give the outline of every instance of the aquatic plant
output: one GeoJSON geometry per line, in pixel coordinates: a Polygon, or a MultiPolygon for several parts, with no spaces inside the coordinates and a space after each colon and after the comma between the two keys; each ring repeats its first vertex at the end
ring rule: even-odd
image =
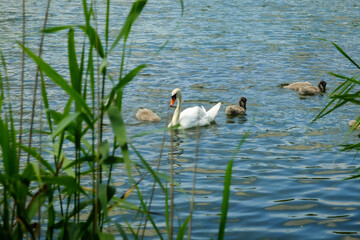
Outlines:
{"type": "MultiPolygon", "coordinates": [[[[330,72],[331,75],[342,80],[342,82],[335,90],[330,93],[330,100],[327,105],[323,108],[313,121],[315,121],[327,115],[348,103],[351,104],[360,105],[360,92],[355,87],[360,85],[360,81],[358,79],[360,76],[360,74],[357,74],[351,77],[348,77],[341,74],[330,72]]],[[[354,67],[358,70],[360,70],[360,66],[337,44],[333,41],[332,43],[335,47],[345,58],[351,62],[354,67]]],[[[360,151],[360,141],[359,143],[343,145],[343,151],[347,151],[351,150],[360,151]]],[[[351,131],[355,130],[360,123],[360,116],[356,119],[356,123],[350,128],[350,132],[351,131]]],[[[357,170],[358,173],[348,178],[349,179],[356,178],[360,178],[360,172],[359,174],[360,167],[357,170]]]]}
{"type": "MultiPolygon", "coordinates": [[[[105,231],[108,223],[111,223],[110,212],[115,209],[132,211],[142,224],[134,226],[124,217],[124,223],[112,223],[118,230],[118,234],[126,239],[130,236],[143,239],[148,220],[160,239],[172,239],[175,234],[174,219],[173,188],[177,186],[172,174],[168,176],[155,170],[128,139],[122,115],[122,90],[128,84],[147,66],[142,64],[125,73],[125,49],[131,29],[146,5],[147,0],[135,0],[124,22],[114,41],[110,44],[109,32],[110,0],[106,1],[105,33],[102,39],[97,30],[94,4],[83,0],[84,25],[70,25],[47,28],[46,24],[50,3],[48,2],[40,46],[38,54],[26,46],[25,41],[19,43],[19,48],[38,66],[34,90],[30,130],[25,129],[21,121],[24,113],[20,113],[20,130],[16,129],[12,109],[5,57],[1,53],[2,67],[0,73],[0,141],[1,155],[0,186],[2,190],[0,198],[0,239],[40,238],[53,239],[114,239],[114,235],[105,231]],[[41,57],[44,34],[56,34],[62,31],[67,31],[67,47],[69,76],[63,76],[41,57]],[[165,238],[153,218],[151,210],[151,200],[144,197],[138,186],[145,177],[150,177],[154,180],[153,190],[157,185],[165,196],[166,237],[165,238]],[[49,103],[48,88],[45,83],[49,80],[56,84],[62,91],[68,102],[61,110],[55,110],[49,103]],[[112,183],[112,173],[114,164],[123,164],[127,174],[128,188],[124,188],[120,198],[116,194],[116,189],[112,183]],[[118,71],[119,77],[116,83],[108,73],[108,57],[119,45],[122,50],[118,71]],[[41,102],[45,111],[46,124],[40,121],[41,128],[34,130],[34,118],[37,113],[42,120],[42,112],[36,113],[35,106],[37,101],[41,102]],[[114,135],[113,143],[106,141],[103,136],[105,114],[108,114],[114,135]],[[79,31],[84,40],[79,54],[76,50],[76,35],[79,31]],[[136,167],[144,170],[140,178],[136,180],[132,173],[136,167]],[[138,205],[126,200],[132,192],[136,192],[138,205]],[[130,157],[130,151],[134,152],[142,164],[135,164],[130,157]],[[105,86],[106,80],[114,83],[108,94],[105,86]],[[33,137],[37,133],[41,142],[34,144],[33,137]],[[25,131],[30,135],[27,143],[22,137],[25,131]],[[91,183],[86,183],[82,176],[91,176],[91,183]],[[37,91],[41,91],[41,99],[36,99],[37,91]],[[65,146],[70,144],[73,150],[69,152],[65,146]],[[50,139],[50,144],[45,144],[42,139],[50,139]]],[[[230,159],[226,172],[218,239],[224,239],[231,180],[232,163],[230,159]]],[[[191,210],[188,217],[179,222],[176,235],[177,239],[183,239],[186,235],[191,238],[191,210]]],[[[25,2],[22,9],[25,13],[25,2]]],[[[22,95],[19,101],[24,102],[22,95]]]]}

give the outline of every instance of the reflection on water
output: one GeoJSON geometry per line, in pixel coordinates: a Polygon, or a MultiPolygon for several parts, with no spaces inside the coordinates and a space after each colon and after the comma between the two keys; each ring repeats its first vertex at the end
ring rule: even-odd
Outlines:
{"type": "Polygon", "coordinates": [[[247,121],[246,116],[247,115],[240,115],[236,116],[226,115],[226,123],[234,123],[243,124],[247,121]]]}
{"type": "MultiPolygon", "coordinates": [[[[294,0],[266,1],[235,0],[221,1],[185,1],[184,17],[180,17],[180,4],[161,1],[149,2],[134,28],[127,43],[132,50],[128,54],[126,71],[142,63],[147,63],[148,67],[124,89],[123,115],[129,137],[136,136],[131,141],[147,161],[151,162],[161,157],[159,172],[169,173],[170,158],[174,158],[175,178],[183,191],[174,192],[177,216],[183,220],[189,215],[189,194],[192,188],[196,150],[197,156],[195,203],[192,238],[197,239],[209,239],[217,236],[225,170],[244,134],[251,132],[234,159],[226,239],[333,239],[349,237],[360,238],[359,223],[359,184],[355,180],[343,181],[359,164],[353,153],[339,151],[339,144],[358,142],[357,132],[344,137],[348,130],[348,121],[357,117],[358,109],[349,105],[314,123],[310,123],[328,100],[328,94],[340,84],[338,80],[328,75],[329,71],[351,76],[356,73],[352,65],[337,52],[329,41],[336,41],[348,54],[356,59],[359,51],[359,31],[360,5],[357,0],[341,1],[298,1],[294,0]],[[167,126],[173,111],[169,106],[169,94],[174,87],[180,87],[184,94],[184,108],[202,104],[207,109],[220,100],[223,104],[214,124],[197,130],[176,131],[171,137],[167,131],[163,150],[163,132],[155,131],[167,126]],[[302,98],[297,92],[281,88],[281,84],[299,81],[319,82],[324,79],[328,84],[327,94],[302,98]],[[249,106],[246,115],[237,117],[225,116],[225,108],[241,96],[247,97],[249,106]],[[147,107],[154,110],[162,119],[157,123],[138,122],[134,116],[139,107],[147,107]],[[169,43],[157,54],[159,47],[170,39],[169,43]]],[[[20,92],[18,88],[20,51],[15,41],[20,39],[21,23],[18,1],[9,1],[1,5],[0,16],[3,28],[0,32],[0,47],[9,63],[8,72],[10,80],[16,84],[11,86],[12,97],[18,98],[20,92]]],[[[43,57],[64,76],[68,76],[66,34],[46,35],[43,57]]],[[[77,14],[82,7],[73,1],[52,2],[49,26],[70,25],[79,24],[77,14]]],[[[41,14],[45,6],[28,1],[28,46],[35,50],[39,40],[38,30],[42,23],[41,14]]],[[[53,109],[66,104],[60,90],[48,82],[50,103],[53,109]]],[[[129,1],[120,1],[112,10],[112,22],[121,23],[129,7],[129,1]]],[[[25,104],[31,102],[34,65],[28,60],[26,67],[27,91],[25,104]]],[[[109,57],[109,72],[116,79],[121,54],[115,54],[109,57]]],[[[164,214],[164,195],[155,194],[152,211],[164,214]]],[[[115,168],[118,192],[123,192],[125,169],[115,168]]],[[[144,179],[139,187],[145,192],[152,183],[152,179],[144,179]]],[[[165,226],[163,215],[153,216],[160,226],[165,226]]],[[[157,239],[153,229],[148,229],[146,235],[148,239],[157,239]]],[[[110,28],[110,36],[115,38],[119,25],[110,28]]],[[[111,131],[104,131],[105,137],[112,140],[111,131]]],[[[114,214],[113,221],[121,222],[122,218],[114,214]]],[[[13,102],[14,111],[19,110],[19,103],[13,102]]],[[[136,155],[132,153],[132,158],[137,161],[136,155]]],[[[100,16],[105,9],[99,9],[100,16]]],[[[103,27],[99,22],[99,32],[103,27]]],[[[109,231],[117,231],[110,226],[109,231]]],[[[113,84],[108,83],[109,90],[113,84]]]]}
{"type": "Polygon", "coordinates": [[[171,137],[170,142],[171,140],[170,150],[171,150],[168,154],[170,159],[171,157],[176,158],[180,156],[184,153],[184,149],[180,146],[182,142],[181,138],[177,135],[179,135],[179,131],[180,130],[176,129],[172,131],[171,137]]]}

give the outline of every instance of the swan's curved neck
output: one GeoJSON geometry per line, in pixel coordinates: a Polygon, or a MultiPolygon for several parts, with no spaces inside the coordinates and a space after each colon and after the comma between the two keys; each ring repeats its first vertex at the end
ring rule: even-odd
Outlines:
{"type": "Polygon", "coordinates": [[[175,126],[179,124],[179,119],[181,107],[181,94],[178,94],[177,99],[178,101],[177,106],[176,108],[170,124],[171,126],[175,126]]]}

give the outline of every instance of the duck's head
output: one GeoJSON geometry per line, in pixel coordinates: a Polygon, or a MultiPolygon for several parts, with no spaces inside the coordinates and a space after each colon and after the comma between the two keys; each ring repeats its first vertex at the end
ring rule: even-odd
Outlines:
{"type": "Polygon", "coordinates": [[[171,101],[170,106],[171,108],[174,104],[177,98],[181,98],[181,92],[179,88],[176,88],[172,91],[171,96],[171,101]]]}
{"type": "Polygon", "coordinates": [[[239,103],[240,107],[244,108],[245,109],[246,109],[246,105],[247,99],[245,97],[241,97],[239,100],[239,103]]]}
{"type": "Polygon", "coordinates": [[[319,82],[318,86],[321,92],[326,92],[326,85],[327,83],[323,80],[319,82]]]}

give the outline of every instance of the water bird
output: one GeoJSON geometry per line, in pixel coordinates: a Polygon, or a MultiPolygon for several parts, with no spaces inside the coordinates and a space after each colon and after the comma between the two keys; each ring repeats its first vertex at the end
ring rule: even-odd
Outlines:
{"type": "MultiPolygon", "coordinates": [[[[349,127],[353,127],[356,123],[356,120],[350,120],[349,123],[349,127]]],[[[360,130],[360,125],[359,123],[356,127],[356,129],[360,130]]]]}
{"type": "Polygon", "coordinates": [[[246,113],[246,105],[247,99],[245,97],[241,97],[239,100],[239,106],[235,105],[231,105],[227,107],[226,106],[225,112],[227,115],[231,115],[233,116],[238,115],[242,115],[246,113]]]}
{"type": "Polygon", "coordinates": [[[201,107],[197,106],[184,109],[180,114],[182,95],[180,90],[181,89],[177,88],[172,91],[171,96],[171,101],[170,106],[171,108],[178,99],[178,103],[171,121],[168,126],[169,127],[180,125],[180,128],[185,129],[194,127],[199,126],[205,126],[209,124],[214,121],[221,106],[221,102],[218,103],[209,110],[207,111],[202,105],[201,107]]]}
{"type": "Polygon", "coordinates": [[[137,111],[136,116],[136,118],[139,120],[144,121],[148,121],[155,122],[160,121],[160,117],[155,113],[151,110],[146,108],[141,108],[137,111]]]}
{"type": "Polygon", "coordinates": [[[307,86],[312,86],[312,84],[306,81],[307,82],[295,82],[285,86],[283,87],[285,88],[298,91],[300,87],[307,86]]]}
{"type": "Polygon", "coordinates": [[[322,93],[326,91],[326,82],[322,80],[322,81],[319,82],[318,87],[314,86],[310,83],[306,81],[307,82],[297,82],[287,85],[283,87],[285,88],[298,91],[300,95],[315,95],[319,93],[322,93]]]}
{"type": "Polygon", "coordinates": [[[324,81],[320,81],[317,87],[310,85],[312,86],[301,86],[299,89],[299,94],[304,95],[315,95],[319,93],[324,93],[326,90],[326,82],[324,81]]]}

